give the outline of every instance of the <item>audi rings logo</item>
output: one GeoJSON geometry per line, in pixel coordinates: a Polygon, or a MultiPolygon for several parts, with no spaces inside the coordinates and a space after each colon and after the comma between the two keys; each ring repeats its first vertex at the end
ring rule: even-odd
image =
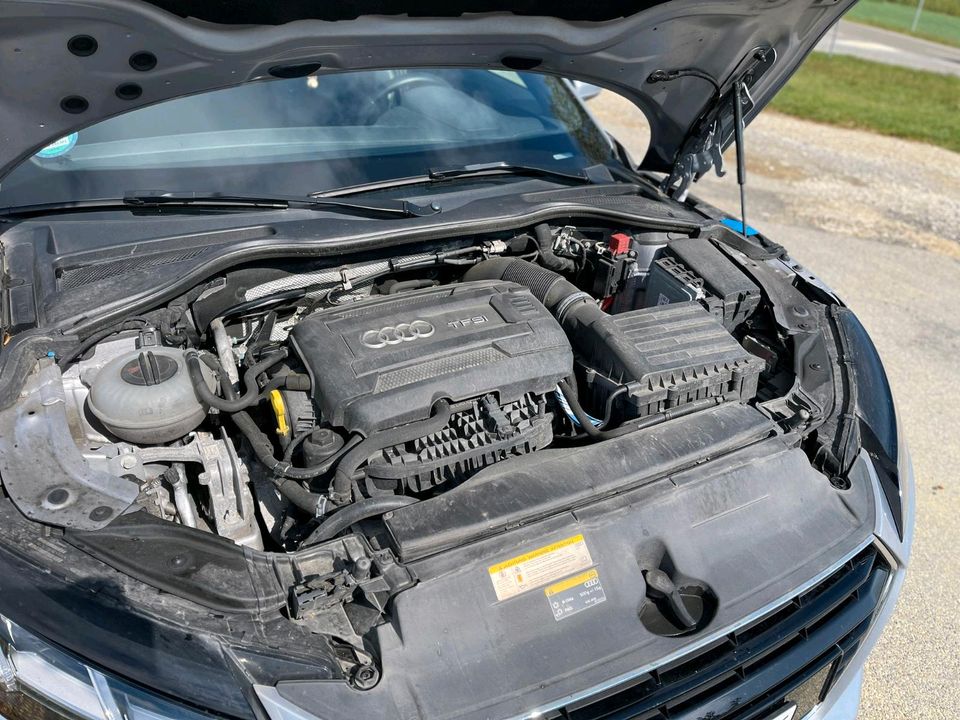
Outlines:
{"type": "Polygon", "coordinates": [[[429,337],[434,334],[436,328],[430,323],[423,320],[416,320],[411,323],[401,323],[395,326],[389,326],[376,330],[368,330],[361,335],[361,343],[369,348],[376,349],[429,337]]]}

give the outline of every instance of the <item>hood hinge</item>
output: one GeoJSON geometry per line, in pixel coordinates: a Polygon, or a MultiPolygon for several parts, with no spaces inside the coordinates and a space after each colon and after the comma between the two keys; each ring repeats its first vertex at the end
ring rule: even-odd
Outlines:
{"type": "Polygon", "coordinates": [[[685,201],[692,183],[705,175],[712,167],[719,178],[726,175],[722,153],[720,123],[717,119],[706,134],[687,141],[684,146],[669,175],[661,184],[661,190],[680,202],[685,201]]]}
{"type": "Polygon", "coordinates": [[[691,184],[702,178],[712,167],[720,178],[725,175],[722,153],[733,139],[735,127],[734,108],[737,94],[733,89],[738,84],[742,89],[741,112],[745,117],[755,106],[750,90],[776,61],[776,50],[771,47],[759,47],[750,52],[739,64],[740,70],[735,72],[722,84],[693,69],[667,71],[657,70],[647,78],[650,83],[666,82],[682,77],[698,77],[712,82],[716,89],[714,100],[704,112],[678,154],[670,173],[661,184],[661,190],[681,202],[686,200],[691,184]]]}

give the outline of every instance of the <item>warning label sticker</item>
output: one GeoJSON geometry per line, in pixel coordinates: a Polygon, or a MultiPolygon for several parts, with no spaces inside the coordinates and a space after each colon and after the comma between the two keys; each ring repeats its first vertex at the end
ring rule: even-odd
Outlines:
{"type": "Polygon", "coordinates": [[[498,600],[502,601],[536,588],[544,586],[568,575],[592,566],[593,562],[582,534],[578,534],[489,567],[488,571],[498,600]]]}
{"type": "Polygon", "coordinates": [[[606,598],[597,569],[594,568],[563,581],[556,583],[545,588],[544,592],[549,602],[555,620],[559,621],[563,619],[595,605],[605,602],[606,598]]]}

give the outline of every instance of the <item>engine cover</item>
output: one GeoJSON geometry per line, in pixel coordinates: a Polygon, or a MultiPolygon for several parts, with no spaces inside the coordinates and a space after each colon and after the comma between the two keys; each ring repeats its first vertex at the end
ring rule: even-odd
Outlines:
{"type": "Polygon", "coordinates": [[[527,393],[547,393],[573,371],[572,351],[561,326],[525,286],[499,281],[482,281],[376,298],[312,314],[299,323],[291,332],[291,341],[311,376],[315,401],[327,423],[365,434],[429,417],[434,401],[444,398],[457,402],[493,393],[502,404],[518,401],[527,393]]]}

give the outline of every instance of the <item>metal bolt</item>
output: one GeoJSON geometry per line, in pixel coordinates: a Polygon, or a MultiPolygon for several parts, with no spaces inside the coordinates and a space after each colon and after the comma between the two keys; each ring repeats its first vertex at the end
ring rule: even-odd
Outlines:
{"type": "Polygon", "coordinates": [[[131,469],[135,467],[137,463],[137,459],[133,454],[122,455],[120,461],[122,469],[131,469]]]}
{"type": "Polygon", "coordinates": [[[109,519],[113,514],[113,509],[107,506],[99,506],[90,511],[89,518],[95,522],[99,522],[109,519]]]}
{"type": "Polygon", "coordinates": [[[822,369],[822,365],[820,363],[814,362],[809,364],[809,368],[817,371],[822,369]]]}
{"type": "Polygon", "coordinates": [[[835,476],[830,477],[830,484],[835,488],[839,490],[845,490],[850,489],[851,485],[848,479],[840,476],[835,476]]]}
{"type": "Polygon", "coordinates": [[[376,686],[380,678],[380,673],[376,666],[372,665],[363,665],[357,668],[353,676],[353,683],[356,688],[360,690],[369,690],[376,686]]]}

